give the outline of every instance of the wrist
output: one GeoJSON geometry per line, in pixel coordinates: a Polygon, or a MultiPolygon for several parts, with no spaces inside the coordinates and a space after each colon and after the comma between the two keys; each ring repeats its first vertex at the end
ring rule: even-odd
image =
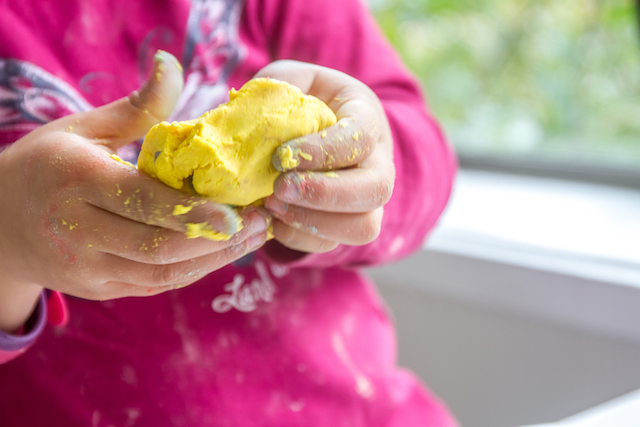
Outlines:
{"type": "Polygon", "coordinates": [[[22,327],[32,314],[39,300],[44,287],[34,284],[21,282],[8,279],[0,279],[0,331],[11,334],[16,332],[22,327]]]}

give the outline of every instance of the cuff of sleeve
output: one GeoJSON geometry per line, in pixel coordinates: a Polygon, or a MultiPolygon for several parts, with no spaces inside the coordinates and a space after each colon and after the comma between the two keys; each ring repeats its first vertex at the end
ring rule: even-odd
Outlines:
{"type": "Polygon", "coordinates": [[[4,332],[0,331],[0,352],[21,352],[21,350],[25,349],[35,341],[44,328],[47,318],[47,303],[45,295],[45,291],[43,291],[40,296],[38,303],[32,315],[26,322],[21,335],[8,334],[4,332]]]}
{"type": "Polygon", "coordinates": [[[56,291],[46,290],[47,310],[47,323],[48,323],[54,326],[64,326],[68,323],[69,317],[68,308],[64,297],[62,293],[56,291]]]}

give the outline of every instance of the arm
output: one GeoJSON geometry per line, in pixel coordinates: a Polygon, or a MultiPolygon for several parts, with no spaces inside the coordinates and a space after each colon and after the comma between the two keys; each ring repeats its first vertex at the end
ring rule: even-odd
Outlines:
{"type": "MultiPolygon", "coordinates": [[[[5,340],[0,340],[0,353],[21,351],[32,342],[19,335],[20,328],[31,338],[33,331],[28,318],[43,318],[44,308],[42,301],[37,305],[43,287],[86,299],[102,300],[133,296],[148,296],[189,285],[205,275],[222,267],[260,246],[266,238],[268,215],[260,208],[250,207],[239,211],[177,191],[109,156],[121,146],[144,135],[150,127],[168,116],[176,102],[182,86],[182,75],[176,59],[165,52],[156,56],[150,79],[141,89],[124,98],[99,108],[61,118],[32,131],[0,153],[0,303],[0,330],[5,340]],[[190,239],[185,235],[191,223],[230,236],[227,240],[190,239]],[[191,207],[187,212],[178,213],[173,209],[179,205],[191,207]],[[22,340],[23,346],[16,348],[16,342],[22,340]]],[[[13,357],[13,353],[0,355],[3,360],[13,357]]]]}
{"type": "Polygon", "coordinates": [[[60,292],[42,291],[36,299],[36,305],[31,315],[24,323],[19,330],[13,333],[7,333],[0,330],[0,364],[5,363],[17,357],[26,351],[35,341],[44,328],[46,323],[56,326],[64,326],[68,320],[68,312],[64,298],[60,292]]]}
{"type": "Polygon", "coordinates": [[[314,266],[351,265],[368,265],[391,261],[407,255],[419,247],[441,213],[448,199],[456,166],[455,158],[435,121],[426,111],[419,87],[403,66],[395,53],[379,32],[372,18],[360,0],[335,1],[319,0],[258,1],[248,0],[248,13],[254,13],[261,17],[263,30],[271,45],[264,47],[272,53],[272,59],[288,58],[317,64],[342,71],[361,81],[374,91],[382,104],[393,136],[396,182],[391,200],[385,205],[380,236],[375,241],[364,246],[341,245],[328,253],[308,255],[296,261],[295,265],[314,266]]]}

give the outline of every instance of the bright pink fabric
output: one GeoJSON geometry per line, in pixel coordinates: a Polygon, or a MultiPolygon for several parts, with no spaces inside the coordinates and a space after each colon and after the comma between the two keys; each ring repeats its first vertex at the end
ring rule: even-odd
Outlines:
{"type": "MultiPolygon", "coordinates": [[[[247,0],[240,19],[238,41],[225,34],[189,45],[183,35],[191,28],[206,29],[215,8],[194,27],[187,25],[190,7],[230,6],[231,0],[196,1],[174,0],[122,1],[117,0],[0,2],[0,58],[12,58],[28,63],[25,83],[9,85],[11,94],[31,101],[29,85],[56,77],[56,88],[30,110],[19,104],[13,113],[35,111],[34,115],[0,128],[0,143],[7,143],[38,125],[48,113],[51,117],[111,101],[136,88],[150,61],[149,53],[160,47],[186,60],[187,81],[215,82],[228,75],[228,85],[238,87],[273,59],[288,58],[312,62],[345,71],[369,85],[381,98],[394,132],[397,181],[392,201],[386,207],[381,237],[365,247],[342,246],[326,255],[310,255],[290,265],[276,265],[260,254],[247,266],[227,266],[187,288],[152,297],[93,302],[68,297],[70,318],[66,327],[48,328],[27,353],[0,368],[0,426],[26,425],[95,426],[121,425],[228,426],[415,426],[450,427],[457,424],[442,404],[411,374],[396,367],[396,340],[389,314],[371,283],[351,267],[377,264],[398,259],[418,249],[447,202],[455,167],[454,157],[434,120],[425,110],[419,89],[381,36],[360,0],[247,0]]],[[[207,88],[202,85],[182,111],[195,112],[207,88]]]]}
{"type": "Polygon", "coordinates": [[[54,326],[66,326],[69,320],[69,314],[67,305],[64,296],[59,292],[53,291],[49,297],[47,301],[47,322],[54,326]]]}

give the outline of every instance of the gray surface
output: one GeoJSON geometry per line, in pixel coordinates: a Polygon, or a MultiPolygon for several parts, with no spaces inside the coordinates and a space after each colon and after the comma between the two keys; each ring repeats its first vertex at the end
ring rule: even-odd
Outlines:
{"type": "Polygon", "coordinates": [[[400,364],[410,368],[426,381],[433,390],[446,401],[464,427],[508,427],[543,422],[555,421],[632,390],[640,388],[640,343],[587,332],[563,325],[522,316],[497,309],[459,301],[454,298],[433,295],[414,286],[406,287],[389,281],[390,275],[371,272],[381,292],[395,315],[398,331],[400,364]]]}

